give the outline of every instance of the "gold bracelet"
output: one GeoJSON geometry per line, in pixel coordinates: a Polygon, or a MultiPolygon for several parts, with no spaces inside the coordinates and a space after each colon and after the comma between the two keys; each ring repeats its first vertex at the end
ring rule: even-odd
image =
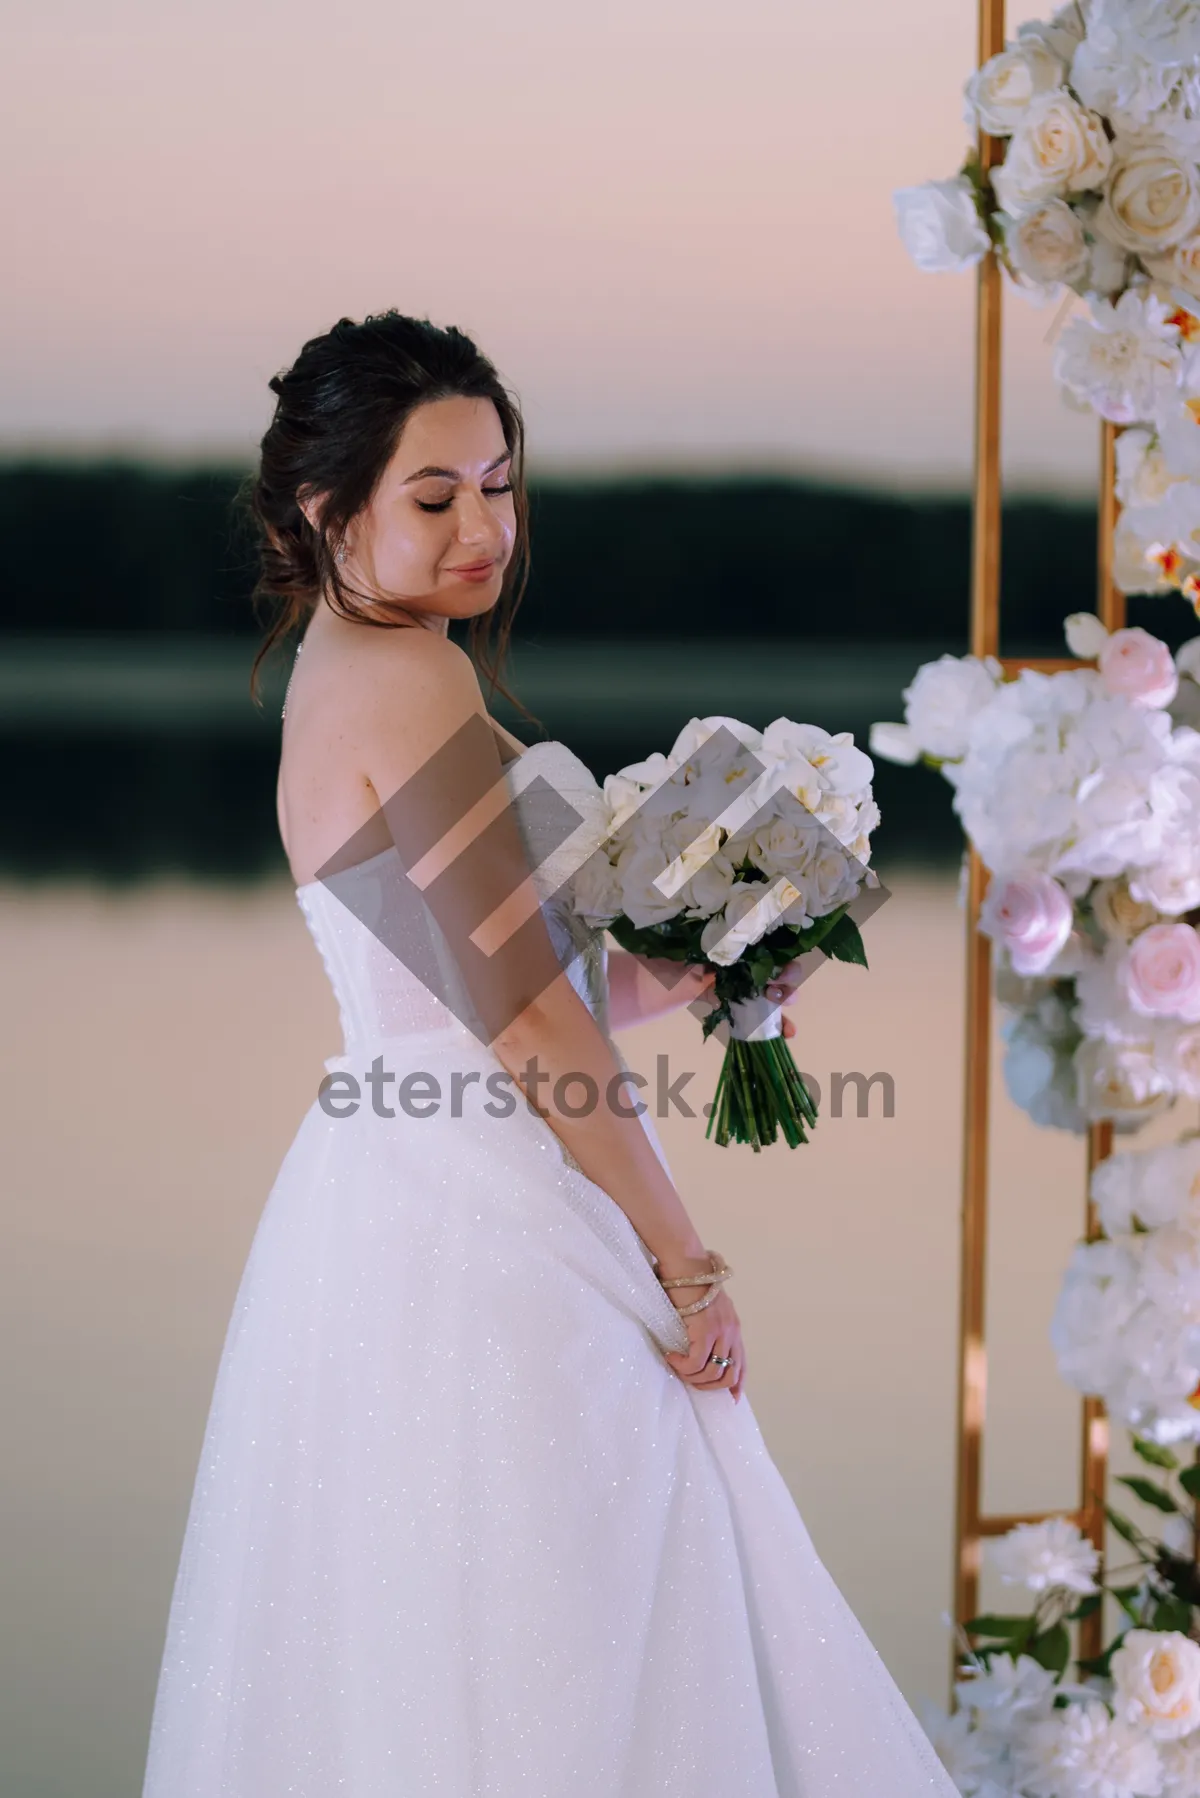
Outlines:
{"type": "Polygon", "coordinates": [[[718,1285],[713,1285],[701,1299],[684,1306],[676,1306],[677,1316],[686,1317],[697,1313],[708,1307],[720,1293],[718,1285]]]}
{"type": "Polygon", "coordinates": [[[717,1252],[708,1250],[712,1270],[708,1273],[660,1279],[660,1284],[666,1289],[695,1285],[718,1284],[728,1279],[733,1271],[717,1252]]]}

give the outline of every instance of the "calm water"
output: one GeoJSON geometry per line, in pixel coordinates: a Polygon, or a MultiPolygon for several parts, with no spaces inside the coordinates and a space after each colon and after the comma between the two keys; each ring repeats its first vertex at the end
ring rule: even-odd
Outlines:
{"type": "MultiPolygon", "coordinates": [[[[139,1782],[166,1612],[216,1362],[245,1255],[278,1163],[338,1041],[334,1005],[289,887],[275,882],[234,891],[164,883],[119,893],[82,886],[1,888],[9,1201],[2,1269],[6,1456],[4,1610],[8,1627],[0,1696],[5,1798],[133,1798],[139,1782]]],[[[681,1188],[704,1236],[730,1257],[748,1342],[748,1395],[824,1557],[912,1701],[945,1694],[950,1583],[960,1077],[962,923],[951,878],[896,874],[893,897],[867,929],[871,971],[828,967],[801,991],[797,1059],[823,1083],[832,1071],[891,1072],[895,1114],[825,1116],[810,1147],[754,1154],[705,1143],[702,1118],[657,1120],[681,1188]]],[[[1073,1503],[1077,1409],[1055,1379],[1045,1333],[1057,1283],[1080,1221],[1082,1150],[1073,1141],[1040,1134],[1004,1108],[997,1139],[992,1311],[994,1357],[988,1503],[1003,1509],[1073,1503]]],[[[721,1053],[684,1013],[624,1035],[625,1054],[652,1077],[660,1052],[706,1097],[721,1053]]]]}

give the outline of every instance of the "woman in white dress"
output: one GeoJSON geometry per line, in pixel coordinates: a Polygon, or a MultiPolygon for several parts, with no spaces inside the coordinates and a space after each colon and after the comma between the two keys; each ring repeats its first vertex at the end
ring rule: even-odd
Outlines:
{"type": "Polygon", "coordinates": [[[314,338],[282,377],[251,500],[262,531],[262,591],[281,602],[273,635],[304,629],[285,709],[278,816],[300,903],[337,995],[345,1040],[280,1169],[251,1248],[221,1360],[175,1587],[152,1727],[143,1798],[653,1798],[702,1791],[724,1798],[950,1798],[954,1787],[818,1557],[746,1402],[743,1337],[720,1257],[698,1238],[609,1029],[698,996],[695,974],[669,993],[652,968],[606,950],[569,907],[570,875],[601,829],[597,780],[561,742],[517,743],[488,718],[475,664],[495,674],[527,545],[520,416],[491,365],[462,334],[389,313],[314,338]],[[452,643],[449,621],[472,619],[472,655],[452,643]]]}

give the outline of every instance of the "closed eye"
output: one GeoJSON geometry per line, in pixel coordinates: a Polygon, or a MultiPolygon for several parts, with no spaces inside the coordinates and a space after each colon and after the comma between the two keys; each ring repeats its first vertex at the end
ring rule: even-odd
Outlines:
{"type": "MultiPolygon", "coordinates": [[[[426,502],[419,500],[415,501],[419,508],[429,513],[443,513],[447,511],[453,502],[453,495],[440,502],[426,502]]],[[[512,483],[483,488],[482,491],[489,496],[502,496],[512,492],[512,483]]]]}

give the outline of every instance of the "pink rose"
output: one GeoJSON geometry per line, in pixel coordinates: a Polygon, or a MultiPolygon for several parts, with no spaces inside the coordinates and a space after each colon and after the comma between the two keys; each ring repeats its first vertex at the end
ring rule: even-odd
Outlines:
{"type": "Polygon", "coordinates": [[[1200,937],[1192,926],[1184,923],[1160,923],[1149,927],[1134,939],[1124,958],[1121,969],[1122,983],[1132,1007],[1144,1016],[1172,1017],[1192,1022],[1200,1021],[1200,937]]]}
{"type": "Polygon", "coordinates": [[[1073,921],[1073,904],[1061,885],[1049,875],[1038,873],[991,882],[981,913],[980,928],[1007,949],[1014,971],[1022,976],[1039,975],[1049,967],[1069,939],[1073,921]]]}
{"type": "Polygon", "coordinates": [[[1108,691],[1146,707],[1160,708],[1170,704],[1177,692],[1178,674],[1172,655],[1166,645],[1145,630],[1135,627],[1112,632],[1100,650],[1098,660],[1099,669],[1108,691]]]}

